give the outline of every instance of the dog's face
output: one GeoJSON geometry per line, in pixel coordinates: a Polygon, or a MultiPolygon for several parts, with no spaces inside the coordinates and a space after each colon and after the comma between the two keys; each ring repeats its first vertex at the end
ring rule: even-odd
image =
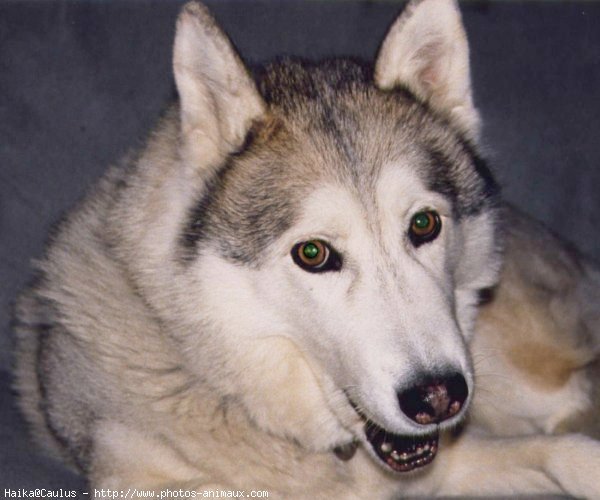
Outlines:
{"type": "Polygon", "coordinates": [[[192,340],[186,333],[186,354],[206,378],[206,348],[211,345],[209,370],[219,391],[238,399],[259,426],[315,449],[329,449],[356,439],[371,443],[366,448],[388,469],[402,472],[429,463],[435,455],[438,428],[456,423],[466,410],[474,387],[468,344],[479,289],[493,285],[499,267],[495,234],[496,186],[472,147],[477,133],[477,116],[471,102],[465,38],[455,5],[441,0],[431,0],[409,5],[387,36],[374,70],[346,61],[334,61],[312,66],[289,61],[267,68],[256,88],[204,9],[189,5],[180,18],[175,53],[175,70],[181,101],[183,156],[190,170],[201,169],[202,188],[195,199],[180,242],[187,270],[185,315],[205,333],[192,340]],[[196,37],[203,42],[206,61],[191,59],[196,37]],[[432,8],[440,21],[431,23],[432,8]],[[210,88],[222,76],[222,85],[210,88]]]}

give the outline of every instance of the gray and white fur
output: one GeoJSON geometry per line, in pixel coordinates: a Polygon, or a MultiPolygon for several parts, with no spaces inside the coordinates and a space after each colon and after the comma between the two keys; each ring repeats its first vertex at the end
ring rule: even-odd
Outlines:
{"type": "Polygon", "coordinates": [[[342,58],[312,64],[291,59],[268,65],[254,79],[204,6],[189,2],[179,16],[174,47],[174,73],[179,95],[138,154],[111,169],[59,226],[36,270],[36,281],[19,299],[16,310],[18,342],[15,371],[21,406],[35,436],[45,447],[80,469],[97,489],[269,490],[271,498],[390,498],[397,496],[552,494],[600,498],[600,444],[598,438],[597,371],[600,343],[599,272],[538,224],[501,203],[499,189],[478,151],[479,117],[471,95],[468,46],[457,5],[451,0],[411,1],[387,34],[374,66],[342,58]],[[425,466],[417,456],[386,462],[374,447],[373,428],[399,442],[440,438],[438,454],[425,466]],[[432,380],[440,400],[458,403],[429,415],[410,416],[404,401],[423,380],[432,380]],[[322,241],[338,260],[329,271],[307,273],[292,255],[300,243],[322,241]],[[439,236],[417,245],[409,233],[416,213],[437,213],[439,236]],[[444,380],[449,372],[460,383],[461,401],[444,380]],[[448,430],[464,427],[460,436],[448,430]]]}

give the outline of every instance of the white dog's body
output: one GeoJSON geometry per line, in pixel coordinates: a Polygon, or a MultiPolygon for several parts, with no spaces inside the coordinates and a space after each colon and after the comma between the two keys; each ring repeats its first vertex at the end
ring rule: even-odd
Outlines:
{"type": "Polygon", "coordinates": [[[566,431],[595,430],[582,419],[594,421],[592,367],[598,353],[598,275],[537,224],[500,204],[496,185],[475,149],[479,119],[471,98],[467,44],[456,5],[444,0],[411,2],[385,39],[374,70],[343,59],[310,66],[289,60],[267,68],[256,85],[206,10],[196,3],[186,6],[178,22],[173,65],[181,103],[168,112],[142,153],[127,165],[111,169],[88,199],[62,225],[39,269],[38,281],[19,301],[17,380],[23,409],[39,439],[82,469],[96,488],[155,490],[262,490],[274,498],[388,498],[398,495],[468,495],[562,493],[600,499],[600,443],[578,434],[543,435],[566,431]],[[482,295],[493,288],[493,299],[480,306],[482,295]],[[459,437],[448,434],[460,424],[466,425],[459,437]],[[501,271],[503,245],[507,263],[501,271]]]}

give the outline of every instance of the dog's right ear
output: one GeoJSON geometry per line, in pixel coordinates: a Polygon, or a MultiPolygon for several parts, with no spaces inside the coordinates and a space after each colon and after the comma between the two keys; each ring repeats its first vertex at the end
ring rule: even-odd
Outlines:
{"type": "Polygon", "coordinates": [[[198,2],[190,2],[184,6],[177,20],[173,59],[174,74],[180,101],[181,133],[186,160],[196,169],[208,169],[216,167],[224,157],[240,148],[253,122],[264,113],[265,105],[249,73],[227,37],[218,26],[206,7],[198,2]]]}

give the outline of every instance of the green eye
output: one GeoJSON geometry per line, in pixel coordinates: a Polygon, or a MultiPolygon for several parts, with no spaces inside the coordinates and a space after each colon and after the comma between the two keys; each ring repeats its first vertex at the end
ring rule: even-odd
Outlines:
{"type": "Polygon", "coordinates": [[[292,248],[291,255],[295,263],[304,270],[313,273],[328,271],[339,270],[342,263],[340,255],[336,252],[326,243],[317,239],[299,243],[292,248]]]}
{"type": "Polygon", "coordinates": [[[418,230],[426,230],[430,227],[432,219],[428,213],[419,213],[414,216],[413,221],[413,226],[418,230]]]}
{"type": "Polygon", "coordinates": [[[313,261],[318,260],[317,258],[321,252],[320,248],[316,244],[312,242],[308,242],[301,247],[303,255],[307,261],[313,261]]]}
{"type": "Polygon", "coordinates": [[[412,243],[416,246],[432,241],[438,236],[441,230],[441,220],[438,213],[432,210],[428,210],[426,211],[418,212],[412,217],[409,232],[409,237],[412,243]]]}
{"type": "Polygon", "coordinates": [[[312,240],[302,243],[297,247],[296,252],[297,257],[302,265],[309,268],[316,269],[320,268],[326,261],[329,253],[328,249],[324,243],[318,240],[312,240]]]}

